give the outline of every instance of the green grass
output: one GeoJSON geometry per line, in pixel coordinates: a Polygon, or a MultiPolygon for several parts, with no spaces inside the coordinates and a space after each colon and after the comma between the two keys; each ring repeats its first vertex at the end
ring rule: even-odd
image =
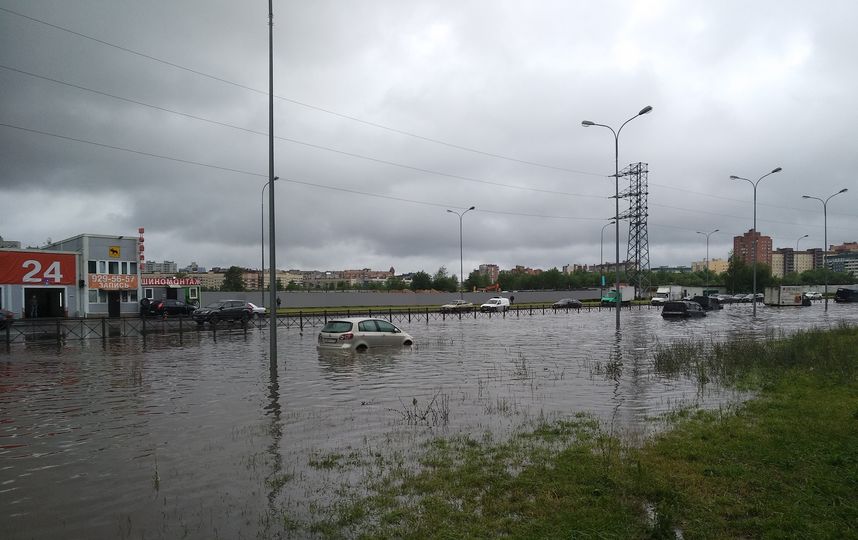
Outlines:
{"type": "Polygon", "coordinates": [[[415,538],[675,538],[678,530],[687,538],[858,538],[858,329],[840,328],[830,331],[803,332],[784,340],[738,340],[724,344],[685,342],[657,350],[652,357],[653,369],[662,375],[695,377],[701,385],[713,382],[754,391],[757,397],[741,406],[711,411],[679,411],[672,416],[673,428],[637,448],[606,433],[595,420],[582,413],[497,443],[488,436],[437,438],[424,448],[417,472],[392,466],[369,482],[369,496],[341,502],[323,523],[308,524],[306,529],[324,537],[415,538]]]}

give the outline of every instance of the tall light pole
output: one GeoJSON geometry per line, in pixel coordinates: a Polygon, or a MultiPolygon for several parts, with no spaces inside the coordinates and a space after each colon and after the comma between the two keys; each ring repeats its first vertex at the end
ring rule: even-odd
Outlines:
{"type": "Polygon", "coordinates": [[[809,237],[809,234],[804,234],[803,236],[799,237],[796,241],[795,253],[799,251],[799,244],[800,240],[805,238],[809,237]]]}
{"type": "Polygon", "coordinates": [[[276,265],[275,260],[276,254],[275,231],[275,192],[274,183],[275,179],[274,170],[274,106],[273,71],[273,0],[269,0],[268,4],[269,18],[269,195],[269,249],[271,266],[270,271],[270,287],[269,352],[269,368],[272,379],[276,378],[277,372],[277,316],[276,301],[277,297],[276,278],[276,265]]]}
{"type": "Polygon", "coordinates": [[[449,213],[453,213],[459,217],[460,241],[460,276],[459,283],[460,295],[460,299],[463,299],[463,289],[464,285],[463,270],[463,239],[462,222],[464,214],[472,210],[475,210],[475,206],[472,206],[460,213],[452,210],[447,209],[446,211],[449,213]]]}
{"type": "Polygon", "coordinates": [[[756,315],[757,299],[756,295],[757,289],[756,285],[757,281],[756,262],[757,264],[757,241],[758,233],[756,229],[756,210],[757,186],[761,180],[770,175],[781,171],[782,167],[777,167],[770,172],[765,174],[755,181],[742,177],[731,175],[730,178],[736,180],[745,180],[752,184],[753,188],[753,260],[753,314],[754,318],[756,315]]]}
{"type": "Polygon", "coordinates": [[[616,228],[615,240],[616,254],[616,275],[615,279],[616,303],[616,330],[619,331],[620,327],[620,310],[621,306],[620,277],[619,232],[619,194],[618,183],[619,179],[618,156],[618,146],[619,134],[624,126],[639,116],[646,114],[652,111],[652,106],[647,106],[642,109],[634,116],[625,121],[616,131],[608,125],[597,123],[587,120],[582,121],[582,126],[586,127],[595,126],[603,127],[608,129],[613,133],[615,140],[615,172],[614,176],[615,180],[615,216],[614,216],[616,228]]]}
{"type": "Polygon", "coordinates": [[[804,195],[801,198],[808,199],[812,199],[820,201],[823,205],[824,215],[824,235],[823,258],[824,282],[824,296],[825,310],[827,313],[828,301],[828,278],[827,255],[828,248],[827,239],[827,203],[832,197],[848,191],[848,188],[844,188],[823,200],[821,198],[804,195]]]}
{"type": "Polygon", "coordinates": [[[697,231],[695,233],[703,235],[706,237],[706,251],[705,264],[705,268],[708,274],[709,269],[708,265],[709,255],[709,237],[713,234],[720,231],[716,229],[708,233],[697,231]]]}
{"type": "MultiPolygon", "coordinates": [[[[264,196],[265,190],[269,185],[268,181],[266,181],[261,190],[261,258],[260,281],[259,287],[261,296],[261,303],[260,305],[264,307],[265,303],[264,298],[264,273],[265,269],[264,242],[264,196]]],[[[274,182],[280,178],[278,177],[274,177],[274,182]]]]}
{"type": "Polygon", "coordinates": [[[605,228],[616,223],[616,220],[613,220],[603,226],[601,230],[600,237],[600,258],[599,262],[600,270],[600,299],[603,295],[603,289],[604,267],[603,244],[603,236],[605,228]]]}

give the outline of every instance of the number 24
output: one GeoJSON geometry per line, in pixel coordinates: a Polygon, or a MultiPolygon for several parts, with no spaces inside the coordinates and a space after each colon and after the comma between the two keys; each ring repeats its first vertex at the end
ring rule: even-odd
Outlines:
{"type": "Polygon", "coordinates": [[[23,269],[31,268],[30,271],[25,274],[22,281],[26,283],[39,283],[43,281],[43,279],[51,279],[57,283],[61,281],[63,277],[61,272],[60,261],[53,261],[44,272],[41,278],[35,277],[42,269],[42,264],[36,260],[27,260],[22,265],[23,269]]]}

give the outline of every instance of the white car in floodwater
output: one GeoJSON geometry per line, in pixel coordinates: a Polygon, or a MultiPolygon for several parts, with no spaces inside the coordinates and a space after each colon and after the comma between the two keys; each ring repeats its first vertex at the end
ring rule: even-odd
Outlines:
{"type": "Polygon", "coordinates": [[[382,347],[394,347],[411,346],[414,342],[413,337],[386,320],[370,318],[345,318],[328,321],[319,333],[317,347],[321,349],[341,349],[363,351],[369,348],[382,347]]]}

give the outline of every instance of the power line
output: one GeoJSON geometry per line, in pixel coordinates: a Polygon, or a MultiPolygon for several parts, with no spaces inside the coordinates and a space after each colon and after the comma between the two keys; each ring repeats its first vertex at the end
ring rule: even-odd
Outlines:
{"type": "MultiPolygon", "coordinates": [[[[561,195],[587,198],[604,199],[604,196],[568,192],[521,186],[449,173],[400,163],[364,155],[295,139],[279,136],[274,136],[277,140],[373,162],[434,175],[511,189],[556,195],[561,195]]],[[[37,74],[17,68],[0,64],[0,68],[17,73],[99,95],[191,119],[262,136],[269,136],[266,132],[243,127],[232,124],[155,105],[141,101],[109,93],[61,80],[37,74]]]]}
{"type": "MultiPolygon", "coordinates": [[[[131,153],[138,155],[208,168],[262,178],[268,178],[267,174],[260,173],[217,165],[159,154],[67,136],[40,130],[32,129],[0,122],[0,126],[36,134],[113,150],[131,153]]],[[[445,208],[458,207],[454,204],[436,203],[373,193],[358,190],[280,177],[281,181],[335,191],[409,203],[445,208]]],[[[543,215],[484,209],[480,212],[493,214],[552,219],[560,219],[580,221],[603,221],[605,218],[594,218],[554,215],[543,215]]]]}
{"type": "MultiPolygon", "coordinates": [[[[477,149],[425,136],[412,132],[370,121],[293,99],[274,95],[277,99],[314,110],[388,131],[455,149],[485,156],[537,167],[590,176],[604,177],[607,175],[531,161],[477,149]]],[[[200,76],[239,88],[267,96],[268,92],[258,89],[156,57],[75,31],[55,24],[2,7],[1,11],[101,44],[143,58],[200,76]]]]}

